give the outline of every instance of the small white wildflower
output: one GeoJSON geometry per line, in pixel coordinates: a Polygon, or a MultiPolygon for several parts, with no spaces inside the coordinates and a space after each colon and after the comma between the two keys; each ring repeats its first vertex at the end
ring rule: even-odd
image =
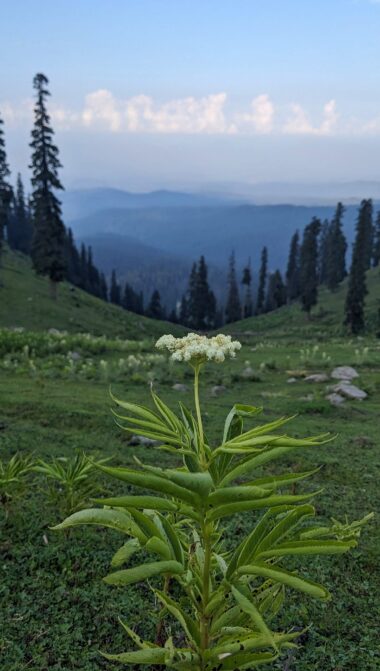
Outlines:
{"type": "Polygon", "coordinates": [[[176,338],[171,335],[164,335],[157,341],[156,346],[159,349],[166,349],[170,352],[172,361],[184,361],[193,364],[203,363],[207,361],[213,361],[221,364],[227,357],[234,358],[237,351],[241,349],[241,344],[237,341],[232,341],[231,336],[222,334],[210,338],[193,333],[190,333],[182,338],[176,338]]]}

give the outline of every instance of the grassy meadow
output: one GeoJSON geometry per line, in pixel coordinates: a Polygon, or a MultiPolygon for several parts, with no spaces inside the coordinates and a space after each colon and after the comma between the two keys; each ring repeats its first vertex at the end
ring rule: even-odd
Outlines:
{"type": "MultiPolygon", "coordinates": [[[[167,364],[166,357],[154,351],[154,341],[162,332],[180,333],[182,329],[128,314],[64,285],[58,303],[52,306],[45,281],[34,277],[22,256],[6,255],[0,291],[0,327],[25,327],[23,333],[0,330],[0,459],[6,459],[18,452],[49,460],[55,457],[70,457],[83,451],[94,459],[107,457],[116,465],[132,465],[134,454],[149,464],[177,464],[174,457],[149,446],[133,446],[112,419],[109,385],[117,397],[148,404],[150,383],[174,410],[179,399],[191,406],[191,373],[181,364],[167,364]],[[45,335],[49,327],[69,333],[45,335]]],[[[201,384],[206,432],[213,445],[221,438],[222,422],[235,402],[263,406],[263,421],[295,414],[288,430],[294,436],[329,432],[336,437],[323,447],[294,452],[292,458],[265,468],[266,473],[290,470],[304,471],[322,465],[312,480],[313,488],[323,490],[316,503],[322,518],[357,519],[379,507],[379,470],[380,341],[376,336],[378,276],[372,275],[369,305],[372,334],[354,340],[343,335],[341,325],[343,288],[334,296],[324,294],[311,322],[295,306],[224,329],[239,338],[244,346],[236,359],[222,365],[207,365],[201,384]],[[348,401],[334,408],[325,397],[330,382],[311,383],[304,380],[309,373],[329,373],[338,365],[353,365],[360,375],[356,384],[368,393],[366,401],[348,401]]],[[[26,490],[12,505],[7,520],[3,512],[0,522],[1,583],[0,671],[94,671],[117,668],[99,656],[98,649],[121,653],[131,645],[118,622],[119,615],[145,637],[153,637],[159,609],[145,583],[123,589],[108,587],[100,579],[109,572],[109,562],[122,540],[111,530],[83,527],[64,534],[49,529],[63,518],[60,505],[49,496],[46,478],[38,473],[30,475],[26,490]]],[[[380,539],[378,519],[365,528],[358,548],[346,555],[288,561],[289,568],[302,562],[304,576],[323,582],[334,594],[331,603],[312,602],[289,592],[288,606],[280,613],[279,626],[309,627],[303,635],[303,647],[278,662],[276,668],[286,671],[376,671],[380,666],[378,635],[380,579],[379,569],[380,539]]],[[[228,518],[228,540],[232,549],[257,514],[253,512],[228,518]]],[[[126,486],[100,479],[99,492],[125,493],[126,486]]]]}

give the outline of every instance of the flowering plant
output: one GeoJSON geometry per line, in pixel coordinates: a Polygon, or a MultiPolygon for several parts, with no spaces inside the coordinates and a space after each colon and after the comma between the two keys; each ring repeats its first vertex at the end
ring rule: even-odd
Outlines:
{"type": "Polygon", "coordinates": [[[295,590],[313,598],[328,600],[330,596],[326,588],[306,578],[298,571],[290,571],[285,567],[288,557],[343,553],[355,546],[364,520],[342,525],[334,521],[331,527],[314,525],[315,510],[310,501],[317,493],[293,494],[288,487],[313,475],[314,471],[267,476],[257,473],[258,468],[297,449],[311,449],[329,440],[328,434],[300,440],[275,432],[286,424],[286,418],[245,429],[244,422],[258,419],[261,408],[235,404],[227,415],[219,445],[212,447],[203,430],[198,388],[200,369],[209,361],[220,362],[240,349],[240,344],[223,335],[212,338],[190,334],[184,338],[162,337],[157,344],[158,349],[168,348],[173,360],[189,362],[194,371],[194,389],[195,415],[181,403],[177,415],[152,391],[154,410],[114,398],[119,410],[114,413],[127,430],[159,441],[159,449],[168,451],[183,462],[180,467],[167,469],[138,462],[138,470],[97,465],[103,472],[132,486],[134,491],[124,496],[95,500],[101,507],[78,511],[55,528],[64,529],[82,524],[103,525],[117,530],[128,538],[110,562],[115,570],[103,579],[108,584],[122,587],[155,578],[151,588],[162,607],[156,642],[145,641],[126,622],[120,621],[137,649],[115,654],[102,653],[107,659],[126,664],[159,665],[180,671],[203,671],[252,669],[277,659],[284,649],[295,646],[299,632],[276,630],[273,623],[283,604],[287,590],[295,590]],[[241,512],[252,512],[250,533],[231,551],[226,548],[223,520],[241,512]],[[138,558],[129,567],[134,554],[138,558]],[[163,584],[158,588],[159,576],[163,584]]]}

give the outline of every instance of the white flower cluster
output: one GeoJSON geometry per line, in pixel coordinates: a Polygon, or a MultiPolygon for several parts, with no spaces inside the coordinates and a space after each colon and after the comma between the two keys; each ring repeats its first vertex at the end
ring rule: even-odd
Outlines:
{"type": "Polygon", "coordinates": [[[167,349],[171,354],[172,361],[183,361],[191,363],[202,363],[208,361],[213,361],[221,364],[227,357],[235,357],[237,351],[241,349],[241,344],[237,341],[232,341],[231,336],[222,334],[210,338],[193,333],[191,333],[181,338],[176,338],[171,335],[164,335],[157,341],[156,346],[159,349],[167,349]]]}

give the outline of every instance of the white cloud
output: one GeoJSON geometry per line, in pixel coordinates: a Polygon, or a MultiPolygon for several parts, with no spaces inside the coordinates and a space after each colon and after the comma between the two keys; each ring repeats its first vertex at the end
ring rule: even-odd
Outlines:
{"type": "Polygon", "coordinates": [[[335,100],[330,100],[323,106],[323,120],[319,126],[313,126],[307,114],[302,106],[296,103],[291,105],[292,115],[285,123],[283,127],[283,132],[286,134],[299,134],[324,135],[331,135],[336,128],[338,117],[335,100]]]}
{"type": "Polygon", "coordinates": [[[261,94],[252,100],[251,105],[251,112],[238,116],[238,118],[241,122],[253,127],[254,131],[260,134],[269,134],[273,129],[274,112],[275,114],[274,106],[267,94],[261,94]]]}
{"type": "Polygon", "coordinates": [[[121,124],[122,118],[119,108],[119,104],[110,91],[106,89],[100,89],[87,95],[85,99],[85,106],[82,112],[82,120],[85,126],[89,127],[98,124],[99,122],[105,124],[105,126],[114,132],[121,130],[121,124]]]}

